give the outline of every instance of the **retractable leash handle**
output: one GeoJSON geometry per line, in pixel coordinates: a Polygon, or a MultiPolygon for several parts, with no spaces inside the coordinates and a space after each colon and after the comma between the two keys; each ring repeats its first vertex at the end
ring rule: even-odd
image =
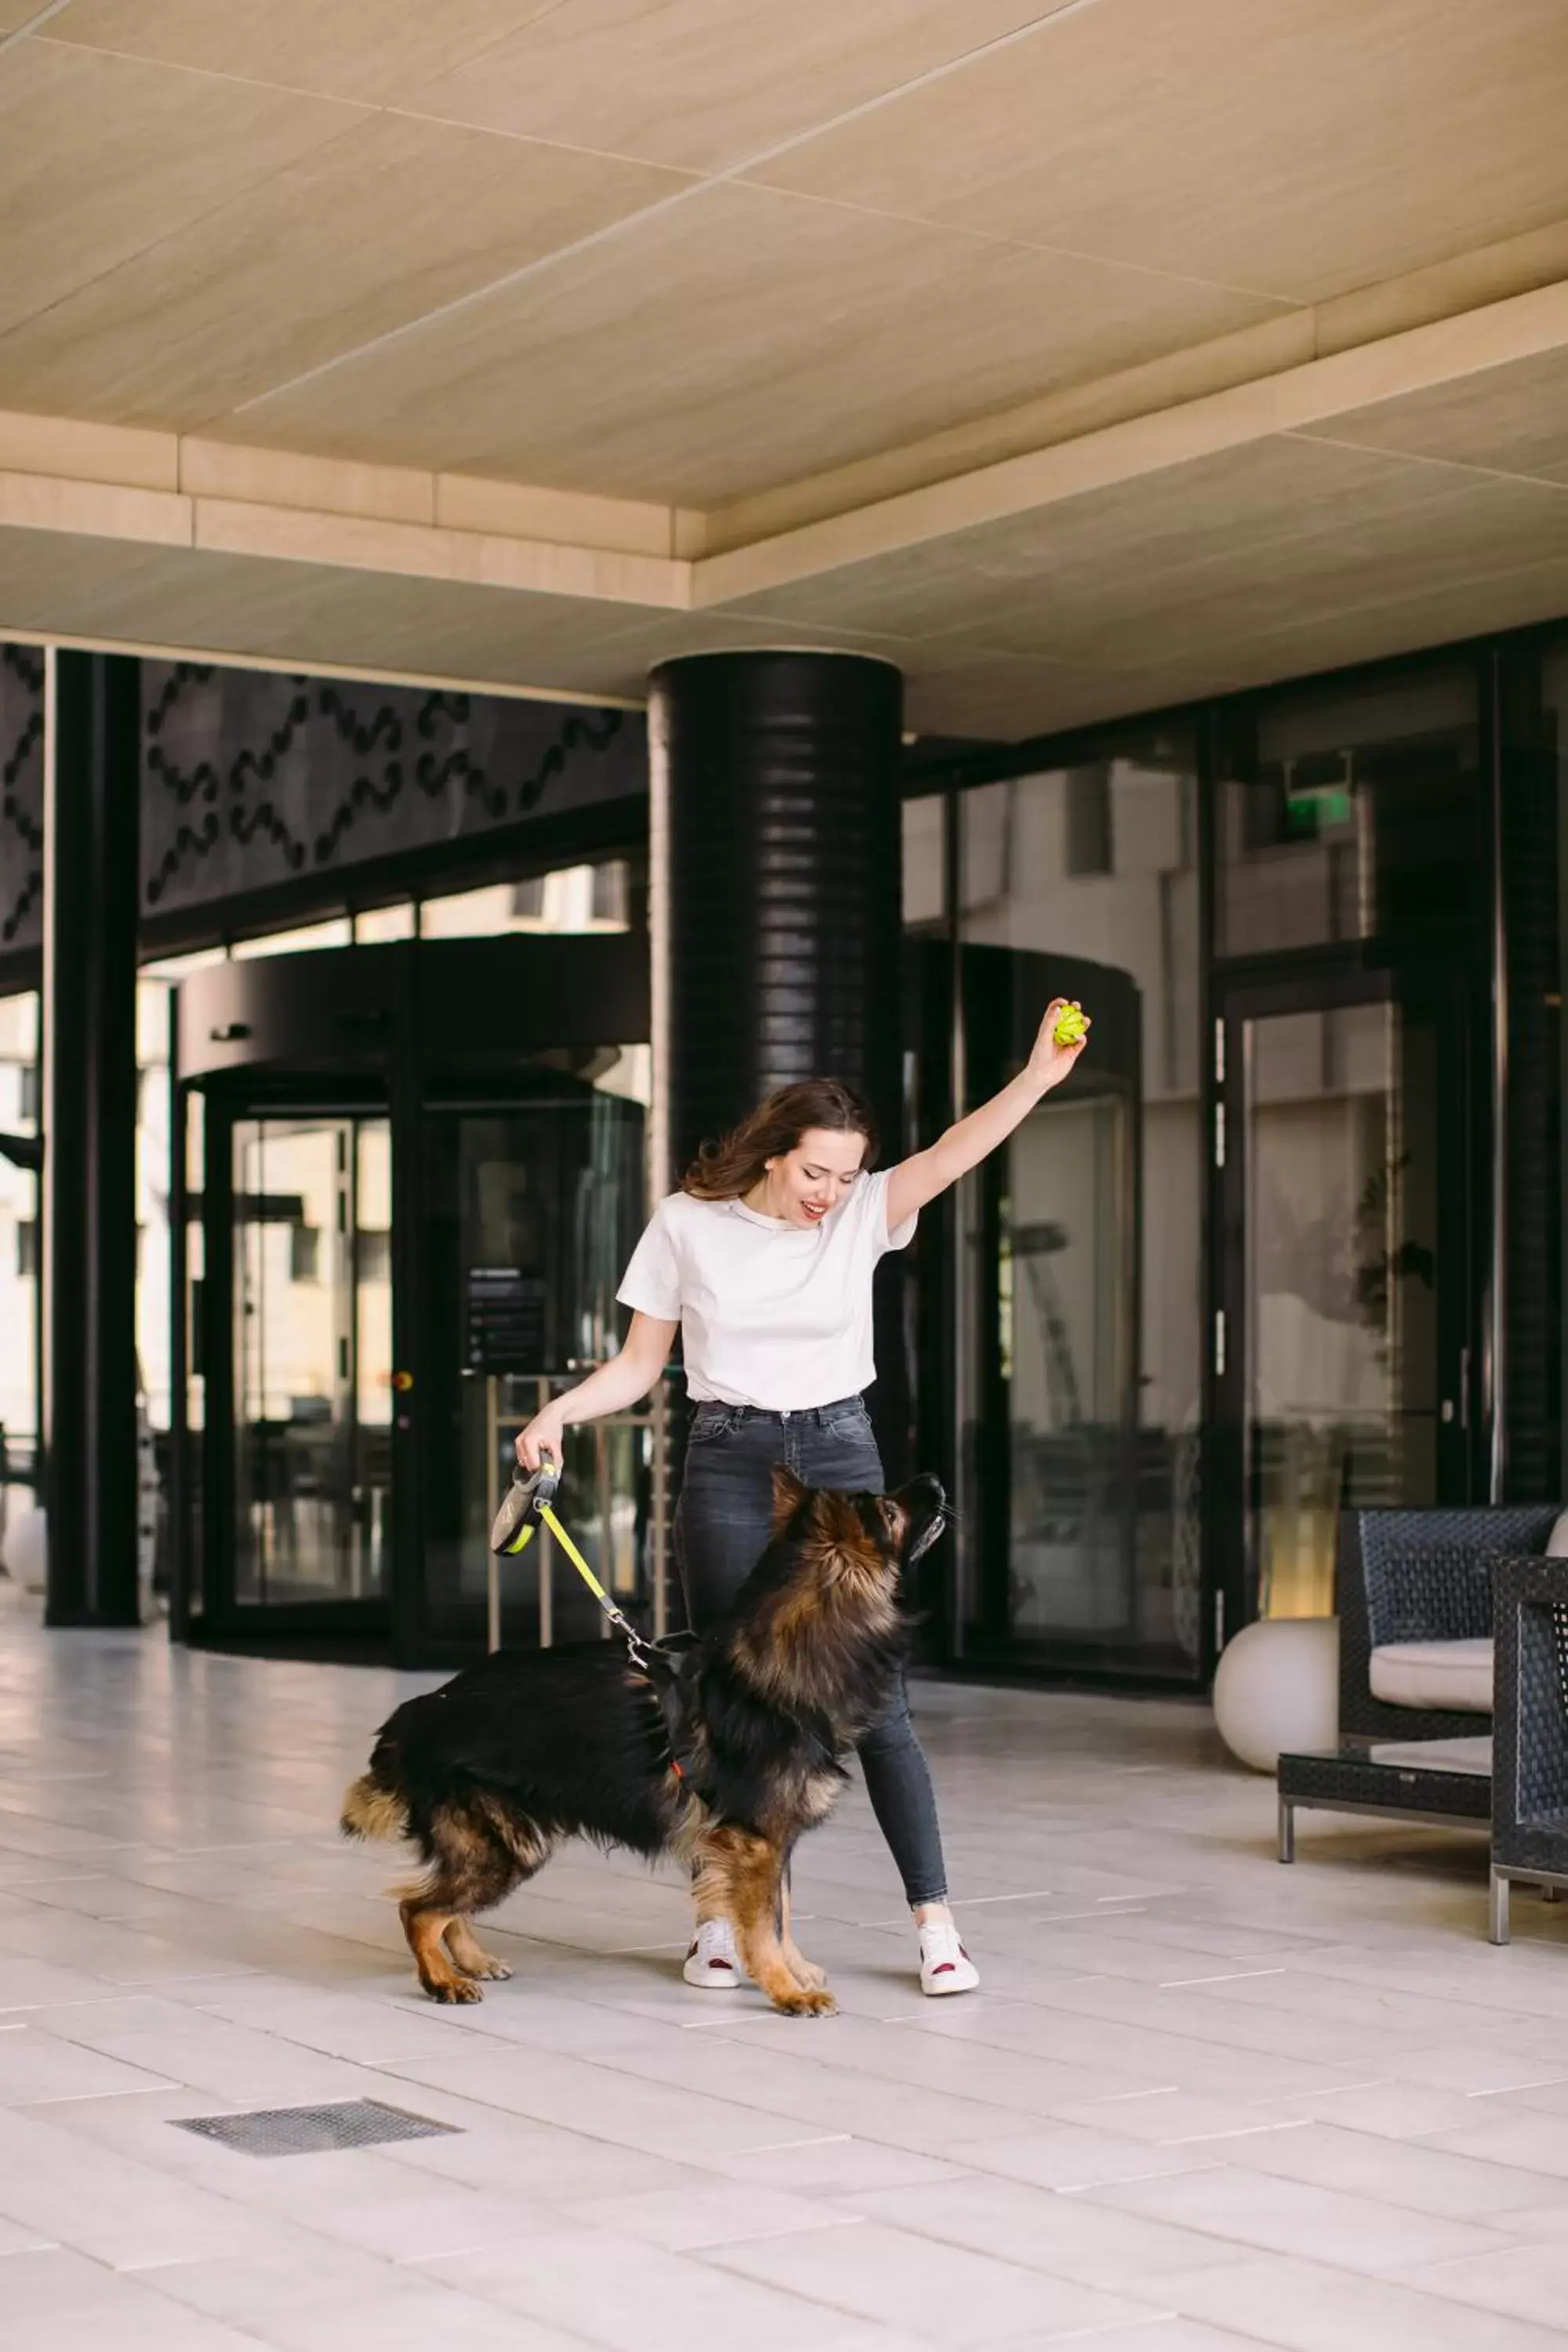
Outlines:
{"type": "Polygon", "coordinates": [[[553,1456],[544,1454],[539,1471],[527,1475],[520,1465],[514,1469],[511,1484],[492,1524],[489,1544],[490,1551],[498,1557],[518,1556],[528,1547],[546,1510],[552,1506],[561,1485],[561,1470],[553,1456]]]}

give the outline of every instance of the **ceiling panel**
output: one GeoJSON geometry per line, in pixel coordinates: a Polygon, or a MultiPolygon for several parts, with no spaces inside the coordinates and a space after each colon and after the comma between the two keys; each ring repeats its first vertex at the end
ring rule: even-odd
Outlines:
{"type": "Polygon", "coordinates": [[[63,15],[49,21],[47,38],[291,89],[378,102],[389,101],[477,54],[552,6],[551,0],[73,0],[63,15]]]}
{"type": "Polygon", "coordinates": [[[1331,520],[1303,511],[1296,530],[1280,535],[1237,532],[1233,545],[1216,551],[1211,540],[1202,560],[1150,576],[1108,551],[1102,566],[1081,565],[1076,590],[1058,573],[1015,594],[1008,614],[987,617],[972,582],[959,634],[981,627],[990,642],[1006,650],[1119,664],[1139,659],[1152,643],[1173,660],[1211,655],[1246,635],[1290,625],[1312,614],[1352,610],[1568,553],[1568,499],[1550,489],[1504,481],[1471,481],[1399,509],[1366,514],[1342,510],[1331,520]]]}
{"type": "Polygon", "coordinates": [[[355,118],[345,134],[214,209],[0,338],[0,383],[12,407],[188,430],[284,381],[689,184],[673,173],[381,113],[355,118]]]}
{"type": "Polygon", "coordinates": [[[407,671],[595,692],[595,678],[613,668],[592,651],[595,638],[625,625],[626,609],[586,606],[580,601],[204,552],[153,551],[56,534],[0,530],[0,612],[10,629],[93,635],[297,663],[407,671]]]}
{"type": "Polygon", "coordinates": [[[1468,467],[1483,467],[1568,485],[1568,352],[1559,350],[1340,416],[1319,427],[1301,428],[1310,436],[1468,467]]]}
{"type": "Polygon", "coordinates": [[[365,120],[363,110],[337,102],[167,71],[155,66],[26,40],[0,57],[0,331],[27,317],[265,180],[270,173],[323,146],[365,120]]]}
{"type": "Polygon", "coordinates": [[[1102,0],[1048,22],[1032,37],[823,136],[760,172],[767,181],[843,201],[1310,301],[1382,279],[1568,215],[1568,27],[1561,0],[1514,0],[1491,8],[1469,0],[1102,0]]]}
{"type": "Polygon", "coordinates": [[[966,625],[1039,630],[1029,649],[1044,652],[1046,630],[1068,635],[1100,593],[1112,598],[1111,611],[1131,619],[1157,605],[1176,613],[1182,600],[1239,563],[1271,566],[1285,577],[1303,541],[1352,528],[1374,527],[1392,539],[1408,527],[1409,517],[1444,507],[1471,488],[1471,479],[1398,457],[1286,436],[1271,436],[948,536],[931,546],[900,551],[740,601],[736,609],[917,637],[966,625]]]}
{"type": "Polygon", "coordinates": [[[233,436],[418,466],[489,472],[563,487],[702,506],[822,468],[1063,382],[1098,374],[1273,314],[1274,306],[1225,292],[931,230],[735,185],[718,185],[439,320],[246,411],[233,436]]]}
{"type": "Polygon", "coordinates": [[[707,172],[726,168],[952,62],[1049,11],[1045,0],[797,0],[787,7],[767,0],[562,0],[516,35],[420,89],[408,103],[443,117],[707,172]]]}
{"type": "MultiPolygon", "coordinates": [[[[1224,657],[1227,649],[1261,633],[1303,625],[1315,617],[1361,611],[1568,554],[1568,499],[1521,484],[1485,484],[1439,504],[1410,511],[1393,528],[1387,520],[1347,524],[1258,547],[1241,541],[1233,553],[1180,579],[1146,582],[1140,600],[1134,583],[1114,572],[1085,578],[1078,602],[1022,596],[1005,620],[977,624],[986,642],[1007,651],[1119,665],[1140,659],[1152,644],[1172,662],[1224,657]]],[[[959,623],[957,640],[971,637],[977,625],[973,619],[959,623]]]]}
{"type": "Polygon", "coordinates": [[[808,622],[862,632],[905,669],[921,726],[1002,736],[1080,723],[1337,662],[1365,658],[1416,642],[1408,614],[1424,614],[1436,638],[1502,625],[1500,611],[1532,620],[1551,612],[1568,568],[1568,497],[1552,488],[1464,474],[1372,452],[1307,444],[1284,436],[962,534],[933,549],[906,551],[737,607],[784,630],[808,622]]]}
{"type": "Polygon", "coordinates": [[[1239,640],[1231,651],[1236,667],[1246,683],[1266,683],[1557,618],[1568,613],[1568,558],[1559,558],[1444,584],[1379,604],[1310,614],[1288,628],[1268,631],[1239,640]]]}
{"type": "Polygon", "coordinates": [[[1224,692],[1241,681],[1224,667],[1149,663],[1125,670],[1097,669],[1082,664],[1056,664],[1005,656],[944,649],[940,657],[918,658],[906,667],[904,724],[915,733],[965,736],[1003,742],[1160,709],[1205,693],[1224,692]]]}

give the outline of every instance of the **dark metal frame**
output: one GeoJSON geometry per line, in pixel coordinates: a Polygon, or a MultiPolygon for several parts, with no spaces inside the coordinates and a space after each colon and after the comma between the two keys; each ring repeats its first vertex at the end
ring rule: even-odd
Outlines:
{"type": "Polygon", "coordinates": [[[422,1573],[425,1478],[420,1379],[431,1335],[426,1326],[424,1115],[519,1099],[518,1065],[546,1048],[636,1043],[647,1034],[647,971],[634,934],[605,939],[512,939],[418,942],[218,965],[194,976],[174,993],[171,1064],[176,1165],[171,1197],[173,1632],[177,1639],[298,1654],[390,1655],[398,1665],[422,1663],[427,1654],[422,1573]],[[232,1586],[232,1129],[236,1118],[290,1114],[389,1116],[392,1123],[393,1359],[416,1383],[394,1423],[391,1573],[386,1597],[374,1601],[236,1604],[232,1586]],[[204,1431],[188,1428],[185,1328],[189,1203],[184,1154],[192,1103],[207,1121],[203,1202],[205,1249],[200,1339],[206,1392],[204,1431]],[[195,1454],[201,1449],[201,1578],[195,1576],[195,1454]]]}
{"type": "MultiPolygon", "coordinates": [[[[1375,1757],[1369,1741],[1364,1751],[1349,1742],[1336,1753],[1280,1755],[1278,1767],[1278,1854],[1281,1864],[1295,1862],[1295,1814],[1300,1811],[1321,1811],[1409,1822],[1429,1827],[1481,1827],[1490,1819],[1491,1780],[1485,1772],[1466,1773],[1435,1763],[1395,1762],[1375,1757]]],[[[1465,1718],[1469,1733],[1476,1733],[1478,1718],[1465,1718]]]]}
{"type": "Polygon", "coordinates": [[[1568,1559],[1534,1557],[1501,1559],[1495,1570],[1496,1693],[1489,1934],[1494,1945],[1509,1941],[1510,1893],[1513,1882],[1532,1883],[1552,1895],[1568,1891],[1568,1559]]]}
{"type": "MultiPolygon", "coordinates": [[[[205,1101],[202,1332],[205,1412],[203,1437],[202,1638],[215,1641],[285,1643],[304,1636],[376,1647],[391,1636],[391,1604],[405,1582],[397,1549],[407,1515],[408,1448],[394,1445],[393,1562],[387,1598],[358,1601],[247,1603],[237,1601],[234,1583],[235,1413],[233,1211],[233,1137],[237,1122],[292,1116],[352,1118],[388,1115],[388,1091],[373,1081],[258,1076],[244,1086],[234,1083],[207,1092],[205,1101]]],[[[193,1632],[188,1574],[177,1576],[179,1622],[193,1632]]],[[[406,1225],[395,1204],[393,1230],[395,1256],[406,1225]]],[[[394,1150],[393,1177],[395,1200],[400,1154],[394,1150]]],[[[394,1278],[394,1319],[403,1286],[394,1278]]]]}

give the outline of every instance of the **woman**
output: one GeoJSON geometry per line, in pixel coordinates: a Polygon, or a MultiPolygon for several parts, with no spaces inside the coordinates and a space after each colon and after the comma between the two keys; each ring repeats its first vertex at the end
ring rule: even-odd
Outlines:
{"type": "MultiPolygon", "coordinates": [[[[1058,1042],[1064,1001],[1048,1008],[1024,1070],[987,1103],[948,1129],[933,1146],[877,1174],[870,1114],[850,1089],[833,1080],[807,1081],[776,1092],[720,1145],[706,1147],[678,1192],[662,1202],[636,1249],[618,1295],[633,1317],[621,1353],[542,1412],[518,1438],[518,1455],[531,1472],[546,1452],[560,1457],[565,1427],[629,1408],[656,1385],[679,1329],[693,1420],[674,1534],[689,1621],[700,1633],[720,1618],[770,1539],[773,1465],[784,1461],[808,1485],[880,1492],[884,1476],[862,1393],[874,1378],[871,1280],[879,1257],[910,1243],[920,1210],[994,1150],[1076,1064],[1085,1038],[1058,1042]]],[[[891,1714],[858,1743],[868,1797],[900,1871],[917,1927],[921,1989],[933,1996],[967,1991],[980,1981],[949,1910],[941,1838],[930,1776],[901,1687],[891,1714]]],[[[742,1973],[727,1921],[701,1920],[684,1970],[689,1982],[712,1990],[738,1986],[742,1973]]]]}

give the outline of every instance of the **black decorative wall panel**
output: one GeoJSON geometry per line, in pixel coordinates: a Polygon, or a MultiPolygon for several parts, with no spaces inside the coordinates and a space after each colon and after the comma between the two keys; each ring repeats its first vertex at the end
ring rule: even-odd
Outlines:
{"type": "Polygon", "coordinates": [[[0,645],[0,954],[40,949],[43,933],[44,654],[38,649],[0,645]]]}
{"type": "Polygon", "coordinates": [[[563,816],[647,792],[646,728],[639,713],[150,660],[142,664],[143,764],[142,847],[143,916],[154,916],[548,817],[563,816]]]}

